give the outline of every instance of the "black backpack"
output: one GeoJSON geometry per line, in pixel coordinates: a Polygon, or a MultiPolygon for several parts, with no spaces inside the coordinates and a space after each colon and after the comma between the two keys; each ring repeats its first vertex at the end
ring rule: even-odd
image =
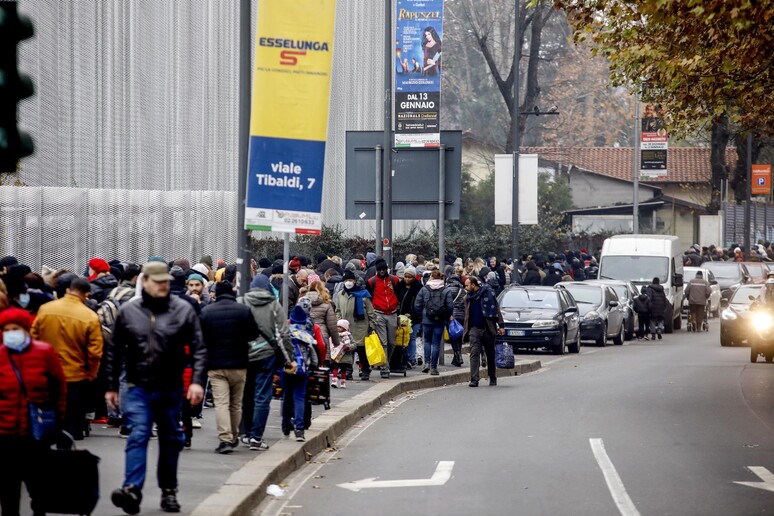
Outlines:
{"type": "Polygon", "coordinates": [[[428,300],[425,306],[425,314],[430,320],[437,321],[445,320],[448,316],[445,304],[445,288],[431,289],[429,287],[425,287],[429,292],[428,300]]]}

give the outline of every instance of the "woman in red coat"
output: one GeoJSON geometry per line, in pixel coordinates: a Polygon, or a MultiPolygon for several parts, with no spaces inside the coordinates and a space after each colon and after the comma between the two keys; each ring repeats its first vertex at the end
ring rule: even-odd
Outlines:
{"type": "Polygon", "coordinates": [[[54,408],[61,426],[64,419],[66,404],[66,382],[58,354],[49,344],[31,339],[29,331],[34,319],[26,310],[17,308],[9,308],[0,312],[0,329],[3,341],[0,345],[0,456],[4,465],[0,469],[0,509],[4,516],[17,516],[19,511],[22,481],[26,484],[31,499],[34,513],[37,491],[34,480],[34,468],[41,465],[36,456],[44,446],[31,437],[28,403],[45,404],[54,408]],[[27,396],[23,395],[23,390],[14,369],[14,364],[25,385],[27,396]]]}

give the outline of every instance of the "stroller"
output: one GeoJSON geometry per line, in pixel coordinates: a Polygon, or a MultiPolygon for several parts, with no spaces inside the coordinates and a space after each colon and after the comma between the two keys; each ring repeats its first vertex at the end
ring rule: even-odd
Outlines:
{"type": "Polygon", "coordinates": [[[708,300],[704,307],[704,315],[702,324],[700,329],[695,327],[696,326],[689,312],[687,324],[686,328],[688,332],[696,332],[700,331],[709,332],[709,322],[710,312],[709,308],[710,304],[708,300]]]}

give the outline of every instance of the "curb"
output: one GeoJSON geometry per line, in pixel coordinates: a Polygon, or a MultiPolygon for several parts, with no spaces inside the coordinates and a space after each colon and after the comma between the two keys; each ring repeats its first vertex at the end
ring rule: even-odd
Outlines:
{"type": "MultiPolygon", "coordinates": [[[[360,420],[401,394],[410,391],[469,382],[469,369],[442,373],[438,376],[424,376],[413,378],[401,378],[396,381],[379,382],[365,391],[336,405],[313,420],[313,427],[306,431],[307,441],[301,445],[292,439],[281,440],[236,471],[229,478],[217,491],[209,496],[192,511],[192,516],[232,516],[249,515],[267,497],[266,490],[269,485],[278,483],[295,471],[305,465],[308,459],[333,446],[336,440],[360,420]]],[[[517,360],[514,370],[497,369],[497,377],[517,376],[541,369],[541,360],[517,360]]],[[[486,376],[486,370],[482,369],[482,378],[486,376]]]]}

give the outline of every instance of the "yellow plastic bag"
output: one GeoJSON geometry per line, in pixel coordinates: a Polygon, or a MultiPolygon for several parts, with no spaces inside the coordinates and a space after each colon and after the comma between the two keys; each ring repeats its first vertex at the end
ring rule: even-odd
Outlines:
{"type": "Polygon", "coordinates": [[[444,342],[450,342],[451,340],[448,329],[448,326],[446,326],[445,328],[444,326],[443,338],[444,342]]]}
{"type": "Polygon", "coordinates": [[[378,335],[374,332],[365,338],[366,357],[370,366],[375,367],[386,365],[387,359],[385,352],[378,335]]]}
{"type": "Polygon", "coordinates": [[[411,326],[398,326],[396,334],[396,346],[403,347],[407,347],[410,341],[411,330],[411,326]]]}

